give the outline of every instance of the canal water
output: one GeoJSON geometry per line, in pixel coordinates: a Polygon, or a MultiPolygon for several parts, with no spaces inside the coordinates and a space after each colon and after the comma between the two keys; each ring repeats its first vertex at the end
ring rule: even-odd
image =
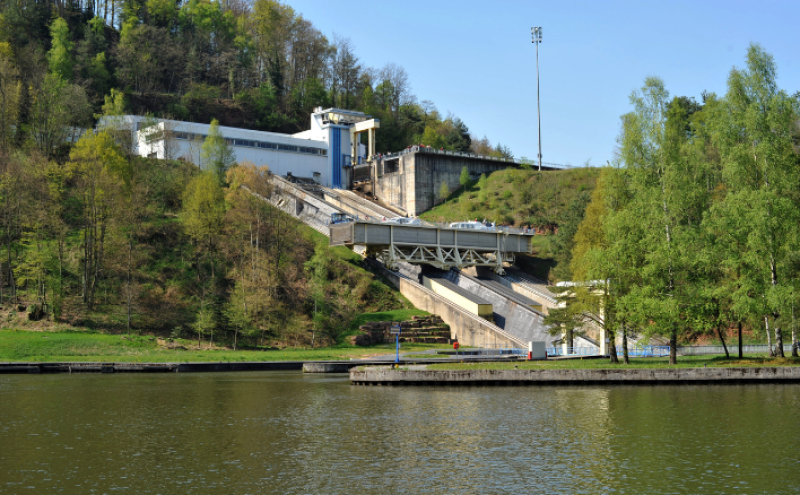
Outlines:
{"type": "Polygon", "coordinates": [[[275,494],[475,494],[514,493],[571,494],[623,493],[632,494],[761,494],[800,493],[800,385],[521,387],[353,387],[344,375],[304,375],[298,372],[135,375],[0,375],[0,493],[275,494]]]}

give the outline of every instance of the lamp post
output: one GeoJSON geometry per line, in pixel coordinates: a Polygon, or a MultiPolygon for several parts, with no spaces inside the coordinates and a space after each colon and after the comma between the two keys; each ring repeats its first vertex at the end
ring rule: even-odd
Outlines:
{"type": "Polygon", "coordinates": [[[540,111],[539,88],[539,75],[538,52],[538,47],[542,40],[542,27],[531,27],[532,41],[536,46],[536,63],[537,85],[537,119],[538,141],[539,150],[538,154],[539,162],[539,171],[541,171],[542,164],[541,141],[541,126],[540,111]]]}

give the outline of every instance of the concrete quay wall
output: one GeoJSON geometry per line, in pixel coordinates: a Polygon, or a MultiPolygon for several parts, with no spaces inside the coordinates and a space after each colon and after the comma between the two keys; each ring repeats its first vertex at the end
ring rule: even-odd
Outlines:
{"type": "Polygon", "coordinates": [[[582,384],[607,385],[612,384],[685,384],[708,383],[793,383],[800,382],[800,366],[792,367],[691,368],[657,369],[609,369],[475,370],[404,370],[385,367],[367,367],[350,369],[350,382],[357,385],[410,385],[414,384],[427,385],[445,384],[460,385],[522,384],[539,385],[582,384]]]}
{"type": "Polygon", "coordinates": [[[476,179],[482,174],[487,174],[508,168],[518,168],[515,163],[492,160],[491,158],[418,150],[396,157],[385,158],[378,166],[378,178],[376,182],[376,194],[385,203],[401,208],[414,217],[435,206],[442,182],[446,182],[452,192],[460,186],[460,173],[465,166],[472,177],[476,179]]]}

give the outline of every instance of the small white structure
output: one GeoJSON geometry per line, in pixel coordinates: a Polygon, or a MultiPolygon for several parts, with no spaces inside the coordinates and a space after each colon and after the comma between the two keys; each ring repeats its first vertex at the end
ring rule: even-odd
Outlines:
{"type": "MultiPolygon", "coordinates": [[[[274,174],[312,178],[322,186],[337,188],[348,188],[352,179],[352,166],[367,162],[374,153],[374,132],[379,126],[379,121],[364,113],[333,108],[325,109],[318,107],[311,116],[309,130],[294,134],[275,133],[220,126],[219,131],[233,149],[237,163],[248,161],[257,166],[267,166],[274,174]],[[368,132],[369,151],[365,145],[355,142],[360,132],[368,132]],[[353,154],[358,155],[354,161],[353,154]]],[[[126,115],[121,118],[134,133],[135,153],[142,156],[164,159],[182,159],[201,166],[201,148],[211,125],[179,121],[161,120],[154,121],[145,117],[126,115]]]]}

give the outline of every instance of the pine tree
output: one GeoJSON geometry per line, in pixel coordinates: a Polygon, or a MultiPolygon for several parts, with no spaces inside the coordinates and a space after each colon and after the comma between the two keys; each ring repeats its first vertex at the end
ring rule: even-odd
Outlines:
{"type": "Polygon", "coordinates": [[[73,48],[73,44],[71,40],[71,35],[67,23],[63,18],[59,17],[54,20],[50,28],[52,48],[47,55],[50,72],[67,81],[71,80],[73,76],[74,59],[72,54],[73,48]]]}
{"type": "Polygon", "coordinates": [[[450,189],[446,182],[447,181],[442,181],[441,185],[439,189],[439,198],[441,202],[443,202],[447,199],[450,194],[450,189]]]}
{"type": "Polygon", "coordinates": [[[211,171],[217,178],[221,187],[225,184],[226,176],[227,171],[235,164],[235,154],[233,150],[219,131],[219,123],[216,119],[212,119],[208,134],[201,147],[201,167],[206,170],[211,171]]]}

